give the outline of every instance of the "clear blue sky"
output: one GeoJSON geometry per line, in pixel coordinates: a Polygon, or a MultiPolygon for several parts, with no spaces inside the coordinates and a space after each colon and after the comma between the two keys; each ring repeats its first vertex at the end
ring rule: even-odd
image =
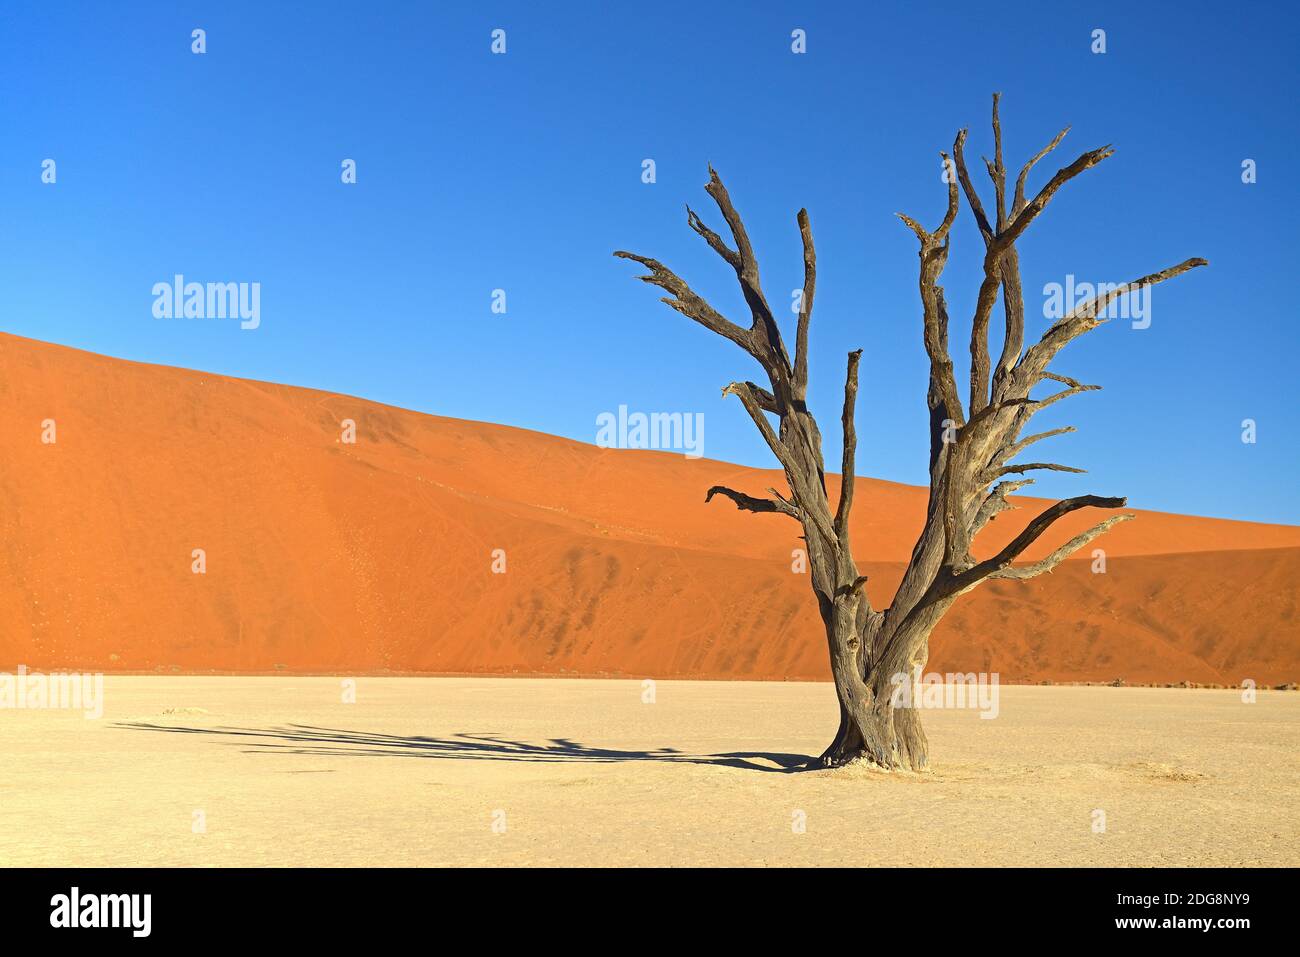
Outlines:
{"type": "MultiPolygon", "coordinates": [[[[993,16],[976,4],[698,3],[8,3],[0,11],[0,330],[122,357],[345,392],[432,413],[511,424],[594,442],[596,415],[617,409],[705,412],[706,456],[770,467],[771,459],[735,400],[719,398],[726,382],[759,374],[738,350],[669,310],[611,251],[622,247],[663,259],[733,317],[743,312],[732,274],[685,225],[684,202],[723,228],[703,189],[708,161],[721,171],[758,247],[770,301],[785,309],[802,273],[795,210],[809,208],[821,259],[812,353],[813,403],[837,460],[844,353],[863,347],[859,472],[918,485],[925,480],[925,371],[916,288],[916,244],[895,211],[936,222],[945,200],[937,152],[969,125],[969,155],[983,184],[990,92],[1002,90],[1007,165],[1015,169],[1066,123],[1074,129],[1031,185],[1085,149],[1114,142],[1117,155],[1067,186],[1021,244],[1031,337],[1043,331],[1042,285],[1066,279],[1120,282],[1197,255],[1212,264],[1155,290],[1150,329],[1116,320],[1065,350],[1055,370],[1106,386],[1040,416],[1082,431],[1051,441],[1051,459],[1088,468],[1090,475],[1040,478],[1041,494],[1127,494],[1135,507],[1300,523],[1294,408],[1297,361],[1297,15],[1293,4],[1003,4],[993,16]],[[262,327],[153,319],[151,287],[179,272],[194,280],[261,282],[262,327]],[[340,184],[342,159],[358,161],[358,185],[340,184]],[[1241,419],[1258,421],[1258,444],[1241,443],[1241,419]],[[492,29],[507,30],[507,54],[490,54],[492,29]],[[57,160],[57,185],[39,182],[43,159],[57,160]],[[490,312],[492,289],[507,290],[507,315],[490,312]],[[190,53],[193,28],[207,30],[207,54],[190,53]],[[1093,28],[1107,30],[1107,53],[1089,52],[1093,28]],[[807,30],[807,54],[790,52],[792,29],[807,30]],[[1244,158],[1258,162],[1258,183],[1240,182],[1244,158]],[[657,183],[641,183],[642,159],[657,161],[657,183]]],[[[963,204],[946,279],[959,370],[979,272],[981,243],[963,204]]]]}

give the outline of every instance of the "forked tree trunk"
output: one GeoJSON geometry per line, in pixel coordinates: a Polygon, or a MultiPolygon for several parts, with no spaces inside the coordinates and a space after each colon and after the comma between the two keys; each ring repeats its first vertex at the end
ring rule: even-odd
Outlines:
{"type": "Polygon", "coordinates": [[[1207,263],[1198,257],[1097,294],[1054,323],[1035,344],[1025,349],[1024,297],[1015,243],[1065,183],[1113,154],[1110,146],[1088,151],[1056,173],[1032,199],[1024,193],[1029,173],[1065,136],[1064,130],[1023,166],[1011,192],[1003,163],[998,93],[993,96],[994,159],[986,162],[997,200],[988,216],[970,179],[963,155],[966,130],[957,133],[951,159],[942,152],[949,202],[942,223],[932,232],[910,217],[899,215],[920,241],[919,287],[924,348],[929,359],[930,496],[926,519],[891,605],[874,611],[853,558],[849,529],[854,487],[856,443],[854,413],[860,352],[849,353],[842,418],[844,439],[839,503],[831,513],[819,428],[808,408],[808,337],[816,280],[816,259],[808,214],[800,209],[797,219],[803,247],[804,281],[800,294],[793,363],[761,286],[757,259],[741,218],[714,169],[706,187],[730,229],[734,249],[688,207],[688,224],[735,272],[752,320],[746,327],[723,316],[660,261],[620,250],[613,255],[643,264],[650,272],[639,278],[668,292],[662,302],[740,347],[762,367],[769,386],[733,381],[722,393],[737,396],[786,475],[789,497],[772,488],[768,499],[716,485],[707,491],[706,502],[720,493],[742,510],[785,514],[802,525],[812,583],[826,631],[840,714],[838,733],[814,766],[838,766],[859,758],[884,768],[923,770],[928,764],[928,747],[914,699],[900,707],[894,692],[927,662],[929,634],[955,599],[988,579],[1029,579],[1049,570],[1129,515],[1116,515],[1075,536],[1036,562],[1012,565],[1059,518],[1082,507],[1120,508],[1126,500],[1088,495],[1062,500],[1043,511],[995,555],[978,561],[971,555],[975,536],[1000,513],[1013,507],[1007,497],[1033,479],[999,480],[1033,470],[1082,471],[1050,463],[1007,464],[1032,443],[1073,429],[1068,427],[1019,438],[1025,425],[1036,412],[1062,399],[1098,388],[1048,371],[1048,365],[1066,344],[1104,322],[1103,312],[1118,297],[1159,283],[1207,263]],[[985,246],[982,280],[971,325],[969,399],[964,409],[949,349],[947,307],[940,279],[950,250],[950,231],[958,212],[960,183],[985,246]],[[1002,351],[994,366],[989,349],[989,322],[1000,293],[1006,317],[1002,351]],[[1031,390],[1047,379],[1067,387],[1043,398],[1031,398],[1031,390]]]}
{"type": "Polygon", "coordinates": [[[928,634],[914,633],[903,638],[905,646],[915,650],[899,659],[892,655],[864,664],[858,650],[883,641],[883,635],[863,635],[856,625],[838,619],[833,614],[826,627],[835,687],[840,709],[840,721],[835,737],[816,762],[823,767],[837,767],[859,760],[889,770],[902,769],[921,771],[929,765],[928,744],[914,700],[900,700],[899,691],[902,684],[912,682],[914,668],[925,668],[928,657],[928,634]]]}

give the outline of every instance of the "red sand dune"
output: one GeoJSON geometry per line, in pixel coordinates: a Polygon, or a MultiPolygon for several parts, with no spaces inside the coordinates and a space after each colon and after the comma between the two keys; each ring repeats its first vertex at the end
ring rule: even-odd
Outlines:
{"type": "MultiPolygon", "coordinates": [[[[340,395],[125,361],[0,334],[0,623],[0,668],[71,668],[113,671],[552,673],[676,677],[826,679],[826,651],[807,581],[790,570],[799,528],[785,517],[739,513],[727,502],[704,503],[704,490],[715,482],[760,493],[778,474],[667,453],[608,450],[514,428],[424,415],[340,395]],[[357,444],[339,442],[341,419],[357,422],[357,444]],[[207,574],[190,571],[194,548],[206,550],[207,574]],[[507,572],[492,574],[493,549],[505,549],[507,572]],[[56,420],[57,442],[40,442],[45,419],[56,420]]],[[[1030,583],[989,583],[961,600],[932,640],[931,669],[999,671],[1005,681],[1124,680],[1136,682],[1278,683],[1300,679],[1295,603],[1300,570],[1300,528],[1142,512],[1104,538],[1108,573],[1095,576],[1084,558],[1030,583]]],[[[924,489],[861,479],[853,532],[874,600],[883,603],[901,571],[924,513],[924,489]]],[[[985,554],[1013,536],[1045,502],[1025,497],[981,537],[985,554]]],[[[1096,520],[1085,511],[1070,517],[1031,559],[1096,520]]]]}

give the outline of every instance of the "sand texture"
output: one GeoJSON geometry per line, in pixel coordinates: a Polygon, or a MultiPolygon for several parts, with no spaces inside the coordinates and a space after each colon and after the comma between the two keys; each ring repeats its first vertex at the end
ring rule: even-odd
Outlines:
{"type": "Polygon", "coordinates": [[[851,768],[828,772],[785,773],[827,743],[837,717],[833,690],[821,683],[658,681],[650,704],[640,681],[477,678],[361,678],[354,703],[343,703],[340,678],[109,676],[102,719],[61,711],[0,711],[0,757],[11,772],[0,778],[0,863],[8,865],[1044,865],[1296,865],[1300,834],[1300,766],[1293,756],[1300,725],[1300,693],[1263,692],[1252,705],[1227,690],[1002,687],[999,717],[985,721],[974,710],[926,713],[934,763],[931,774],[887,774],[851,768]],[[1098,809],[1105,812],[1105,832],[1093,832],[1098,809]]]}

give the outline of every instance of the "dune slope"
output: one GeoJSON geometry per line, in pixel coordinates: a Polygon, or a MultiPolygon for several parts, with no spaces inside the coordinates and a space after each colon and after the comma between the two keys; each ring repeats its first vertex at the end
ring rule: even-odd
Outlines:
{"type": "MultiPolygon", "coordinates": [[[[827,677],[824,644],[806,580],[791,568],[799,528],[784,517],[741,514],[722,501],[704,505],[703,490],[716,483],[757,491],[779,481],[779,474],[664,453],[609,450],[514,428],[429,416],[341,395],[125,361],[0,334],[0,621],[0,666],[124,671],[550,673],[770,679],[827,677]],[[344,419],[356,421],[356,444],[340,442],[344,419]],[[193,573],[194,549],[205,552],[206,573],[193,573]],[[45,420],[54,420],[55,442],[42,442],[45,420]]],[[[1006,681],[1126,680],[1132,682],[1278,683],[1300,679],[1294,584],[1300,577],[1300,528],[1142,512],[1106,537],[1106,574],[1094,574],[1086,557],[1033,582],[989,584],[964,598],[933,638],[931,664],[935,670],[999,671],[1006,681]]],[[[853,533],[877,603],[886,599],[910,550],[925,508],[924,489],[861,479],[853,533]]],[[[1045,502],[1023,497],[980,540],[984,554],[1007,542],[1045,502]]],[[[1078,512],[1040,543],[1039,555],[1095,520],[1078,512]]]]}

